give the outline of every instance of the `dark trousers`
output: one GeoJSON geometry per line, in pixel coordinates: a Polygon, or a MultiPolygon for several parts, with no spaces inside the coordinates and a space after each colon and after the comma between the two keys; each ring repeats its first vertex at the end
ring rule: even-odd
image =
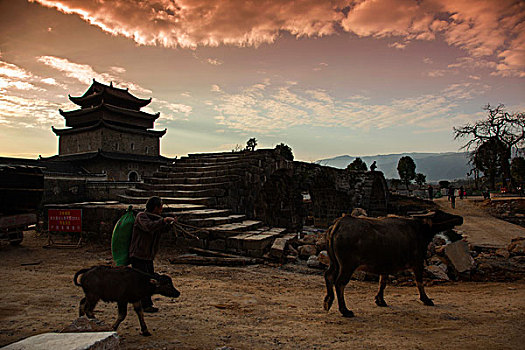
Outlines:
{"type": "MultiPolygon", "coordinates": [[[[150,274],[154,274],[154,268],[153,261],[151,260],[145,260],[132,257],[131,259],[131,263],[132,267],[136,269],[150,274]]],[[[151,296],[150,296],[143,298],[141,301],[142,307],[145,308],[153,305],[152,301],[151,296]]]]}

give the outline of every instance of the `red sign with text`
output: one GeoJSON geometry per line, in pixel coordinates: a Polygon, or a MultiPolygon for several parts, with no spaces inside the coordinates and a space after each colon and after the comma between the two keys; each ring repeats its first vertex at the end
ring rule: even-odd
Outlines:
{"type": "Polygon", "coordinates": [[[82,209],[48,209],[48,230],[55,232],[82,232],[82,209]]]}

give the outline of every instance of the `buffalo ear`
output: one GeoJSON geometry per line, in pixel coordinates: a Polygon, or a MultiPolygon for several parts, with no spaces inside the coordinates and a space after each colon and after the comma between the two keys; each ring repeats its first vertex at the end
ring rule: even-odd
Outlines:
{"type": "Polygon", "coordinates": [[[156,286],[157,287],[158,287],[160,286],[160,282],[156,279],[152,278],[151,280],[150,278],[150,283],[156,286]]]}

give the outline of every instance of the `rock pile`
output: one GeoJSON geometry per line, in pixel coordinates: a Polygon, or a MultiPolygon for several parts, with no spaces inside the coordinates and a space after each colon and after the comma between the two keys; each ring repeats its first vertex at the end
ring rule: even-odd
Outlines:
{"type": "MultiPolygon", "coordinates": [[[[425,280],[431,279],[432,283],[450,281],[507,281],[519,279],[525,277],[525,238],[514,238],[507,248],[468,245],[454,229],[435,236],[428,248],[425,271],[425,280]],[[452,243],[449,238],[455,239],[452,243]]],[[[305,263],[309,268],[324,269],[329,265],[329,258],[327,252],[326,230],[317,229],[310,227],[305,227],[299,237],[289,237],[285,245],[280,241],[280,256],[288,262],[305,263]]],[[[413,283],[413,276],[411,272],[404,271],[393,276],[389,276],[392,283],[397,284],[413,283]]],[[[378,280],[378,276],[360,271],[353,274],[353,279],[364,280],[378,280]]]]}

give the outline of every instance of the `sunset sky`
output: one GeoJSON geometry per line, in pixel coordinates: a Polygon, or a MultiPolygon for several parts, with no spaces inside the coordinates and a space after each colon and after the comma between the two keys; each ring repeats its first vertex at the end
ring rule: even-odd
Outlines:
{"type": "Polygon", "coordinates": [[[256,136],[260,147],[272,147],[282,142],[291,146],[297,159],[307,161],[347,154],[356,156],[408,152],[438,152],[457,151],[461,144],[453,140],[452,128],[483,117],[483,105],[504,103],[511,112],[525,111],[525,2],[501,0],[367,0],[343,1],[299,0],[217,1],[195,0],[0,0],[0,156],[26,157],[49,156],[57,153],[57,139],[50,126],[62,128],[65,124],[57,109],[70,110],[76,108],[66,97],[82,95],[94,78],[101,82],[129,88],[131,93],[141,98],[153,97],[153,101],[144,111],[162,113],[154,128],[169,130],[161,142],[161,152],[165,157],[200,152],[228,151],[256,136]]]}

